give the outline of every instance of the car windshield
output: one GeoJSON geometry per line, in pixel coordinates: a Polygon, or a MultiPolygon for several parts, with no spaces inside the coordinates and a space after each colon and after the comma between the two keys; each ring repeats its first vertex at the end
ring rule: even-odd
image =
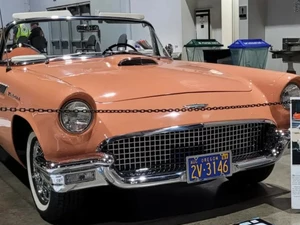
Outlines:
{"type": "Polygon", "coordinates": [[[145,55],[153,57],[171,57],[164,48],[157,37],[152,27],[147,23],[143,21],[134,21],[123,19],[82,18],[73,19],[57,20],[50,19],[46,20],[25,22],[19,23],[11,27],[8,34],[2,58],[3,61],[9,60],[14,63],[33,61],[44,61],[50,59],[55,59],[63,57],[75,57],[85,55],[93,57],[107,57],[118,54],[132,54],[145,55]]]}

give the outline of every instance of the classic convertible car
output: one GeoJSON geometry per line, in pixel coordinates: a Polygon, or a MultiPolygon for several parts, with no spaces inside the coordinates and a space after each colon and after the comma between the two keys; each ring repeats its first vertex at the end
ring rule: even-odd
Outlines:
{"type": "Polygon", "coordinates": [[[94,187],[113,186],[128,189],[180,183],[198,184],[224,177],[240,186],[260,182],[267,178],[289,144],[289,103],[285,104],[291,96],[300,97],[300,78],[291,74],[227,65],[180,61],[173,61],[159,40],[152,25],[137,14],[101,13],[97,16],[74,17],[67,11],[18,13],[13,15],[14,21],[6,26],[1,41],[0,89],[1,93],[0,110],[0,147],[27,169],[31,192],[38,212],[44,219],[52,222],[63,218],[66,213],[75,209],[80,204],[81,190],[94,187]],[[43,30],[39,35],[11,40],[14,27],[37,25],[43,30]],[[265,104],[260,107],[249,107],[257,103],[265,104]],[[220,106],[224,106],[224,110],[213,110],[220,106]],[[272,102],[284,102],[281,104],[266,104],[272,102]],[[6,107],[16,109],[2,110],[6,107]],[[242,107],[229,107],[225,106],[246,106],[242,107]]]}
{"type": "Polygon", "coordinates": [[[300,120],[300,113],[297,112],[293,114],[293,119],[296,120],[300,120]]]}

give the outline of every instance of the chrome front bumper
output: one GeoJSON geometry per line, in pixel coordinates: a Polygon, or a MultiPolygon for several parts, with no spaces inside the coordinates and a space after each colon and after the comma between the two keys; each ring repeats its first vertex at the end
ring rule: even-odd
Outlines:
{"type": "MultiPolygon", "coordinates": [[[[110,155],[103,153],[102,157],[95,159],[87,159],[83,161],[75,162],[67,164],[60,164],[60,165],[49,162],[46,163],[41,161],[37,163],[41,171],[42,171],[44,178],[49,184],[53,191],[61,193],[77,190],[109,185],[113,185],[117,187],[126,189],[147,187],[170,184],[187,182],[187,176],[186,172],[181,172],[167,175],[145,176],[135,177],[126,179],[119,176],[117,172],[113,168],[114,158],[110,155]]],[[[271,151],[269,155],[249,160],[241,161],[237,163],[233,163],[233,174],[242,171],[256,168],[273,164],[280,159],[287,148],[289,148],[290,138],[290,133],[287,129],[283,131],[280,131],[281,137],[276,147],[271,151]]]]}

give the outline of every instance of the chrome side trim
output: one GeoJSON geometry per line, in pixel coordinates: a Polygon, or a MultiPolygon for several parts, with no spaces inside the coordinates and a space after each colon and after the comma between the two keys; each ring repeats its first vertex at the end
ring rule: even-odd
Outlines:
{"type": "Polygon", "coordinates": [[[9,86],[6,84],[0,82],[0,94],[3,94],[4,95],[7,90],[9,86]]]}
{"type": "Polygon", "coordinates": [[[192,104],[183,106],[184,108],[189,109],[200,109],[205,108],[209,105],[207,104],[201,104],[197,103],[199,104],[195,103],[197,104],[192,104]]]}
{"type": "Polygon", "coordinates": [[[85,170],[89,170],[101,167],[102,166],[110,166],[114,163],[114,159],[113,156],[107,154],[103,154],[101,157],[97,158],[90,158],[83,160],[65,163],[63,164],[49,162],[45,162],[42,158],[36,160],[38,161],[40,167],[48,173],[52,175],[54,174],[58,174],[81,171],[85,170]]]}

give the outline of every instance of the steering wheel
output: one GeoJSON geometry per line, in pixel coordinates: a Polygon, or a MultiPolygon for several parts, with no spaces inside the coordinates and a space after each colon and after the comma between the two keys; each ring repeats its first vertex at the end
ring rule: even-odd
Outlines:
{"type": "Polygon", "coordinates": [[[116,47],[129,47],[135,51],[138,52],[138,50],[136,48],[129,44],[125,43],[117,43],[119,44],[114,44],[107,48],[102,54],[104,55],[109,51],[113,52],[113,48],[116,47]]]}

